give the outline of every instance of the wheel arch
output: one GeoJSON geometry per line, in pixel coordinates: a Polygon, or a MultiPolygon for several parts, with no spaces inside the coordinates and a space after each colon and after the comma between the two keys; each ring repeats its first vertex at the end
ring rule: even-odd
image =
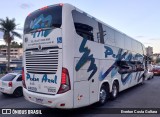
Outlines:
{"type": "Polygon", "coordinates": [[[18,89],[22,88],[23,90],[23,87],[21,86],[17,86],[19,87],[15,88],[15,90],[18,89]]]}
{"type": "Polygon", "coordinates": [[[118,87],[118,91],[120,91],[120,85],[118,79],[115,79],[112,84],[112,87],[114,82],[116,83],[118,87]]]}
{"type": "Polygon", "coordinates": [[[109,82],[107,81],[103,81],[105,82],[101,83],[99,90],[100,90],[100,89],[103,85],[107,87],[110,93],[111,88],[109,82]]]}
{"type": "Polygon", "coordinates": [[[23,87],[21,86],[17,86],[19,87],[15,88],[14,92],[13,90],[13,96],[15,92],[15,91],[20,89],[20,91],[21,89],[23,94],[23,87]]]}

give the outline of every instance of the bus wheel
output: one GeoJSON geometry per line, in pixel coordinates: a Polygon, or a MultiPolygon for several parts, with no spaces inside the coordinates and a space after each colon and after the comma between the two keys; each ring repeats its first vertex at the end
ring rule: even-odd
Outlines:
{"type": "Polygon", "coordinates": [[[99,103],[98,101],[99,105],[104,105],[108,99],[109,97],[109,90],[107,86],[103,85],[102,85],[100,90],[99,99],[99,103]]]}
{"type": "Polygon", "coordinates": [[[116,99],[118,95],[119,89],[118,83],[116,82],[114,82],[112,86],[112,90],[110,95],[112,96],[110,96],[112,100],[116,99]]]}

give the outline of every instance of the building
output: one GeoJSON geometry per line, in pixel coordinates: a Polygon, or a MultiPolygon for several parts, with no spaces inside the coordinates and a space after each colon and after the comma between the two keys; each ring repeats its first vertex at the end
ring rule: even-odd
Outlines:
{"type": "MultiPolygon", "coordinates": [[[[10,69],[12,69],[12,70],[16,68],[21,68],[22,66],[22,61],[23,49],[21,48],[11,48],[10,51],[10,69]]],[[[5,72],[7,67],[7,61],[8,63],[7,57],[8,53],[7,52],[7,48],[0,48],[0,74],[5,72]]]]}
{"type": "Polygon", "coordinates": [[[147,56],[152,56],[153,54],[153,47],[148,46],[146,49],[146,52],[147,56]]]}
{"type": "MultiPolygon", "coordinates": [[[[15,58],[20,59],[18,58],[22,57],[23,52],[23,48],[11,48],[10,51],[10,56],[11,58],[15,58]]],[[[8,55],[7,50],[7,48],[0,48],[0,54],[7,56],[8,55]]]]}
{"type": "Polygon", "coordinates": [[[154,64],[160,64],[160,53],[155,53],[151,56],[153,63],[154,64]]]}
{"type": "Polygon", "coordinates": [[[6,63],[7,61],[7,59],[5,55],[1,54],[0,55],[0,64],[6,63]]]}
{"type": "Polygon", "coordinates": [[[5,72],[6,70],[7,63],[6,65],[7,62],[7,59],[5,55],[1,54],[0,55],[0,74],[5,72]]]}
{"type": "Polygon", "coordinates": [[[13,68],[18,68],[22,67],[22,59],[12,59],[10,62],[10,68],[15,69],[13,68]]]}

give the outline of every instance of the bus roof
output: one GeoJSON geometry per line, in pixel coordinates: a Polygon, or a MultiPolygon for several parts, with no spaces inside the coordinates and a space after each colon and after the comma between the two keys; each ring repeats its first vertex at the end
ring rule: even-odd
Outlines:
{"type": "Polygon", "coordinates": [[[57,5],[61,6],[65,6],[72,7],[72,9],[74,9],[80,12],[85,14],[89,17],[97,21],[98,22],[102,23],[102,24],[107,26],[112,29],[128,37],[131,39],[136,41],[137,42],[142,44],[143,45],[141,42],[135,39],[130,36],[129,36],[126,34],[111,26],[98,19],[87,13],[72,5],[73,4],[63,3],[58,3],[60,4],[55,4],[47,6],[42,7],[42,8],[36,10],[29,14],[29,15],[39,10],[43,10],[43,9],[53,6],[57,6],[55,5],[59,6],[57,5]]]}

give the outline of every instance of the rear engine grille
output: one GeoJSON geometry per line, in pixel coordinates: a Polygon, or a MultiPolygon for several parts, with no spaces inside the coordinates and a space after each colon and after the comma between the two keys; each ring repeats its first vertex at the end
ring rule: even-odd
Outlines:
{"type": "Polygon", "coordinates": [[[56,72],[58,68],[58,49],[53,49],[55,50],[50,50],[49,53],[43,53],[45,54],[41,53],[31,54],[32,53],[27,51],[25,54],[26,58],[26,68],[28,73],[46,74],[56,74],[56,72]]]}

